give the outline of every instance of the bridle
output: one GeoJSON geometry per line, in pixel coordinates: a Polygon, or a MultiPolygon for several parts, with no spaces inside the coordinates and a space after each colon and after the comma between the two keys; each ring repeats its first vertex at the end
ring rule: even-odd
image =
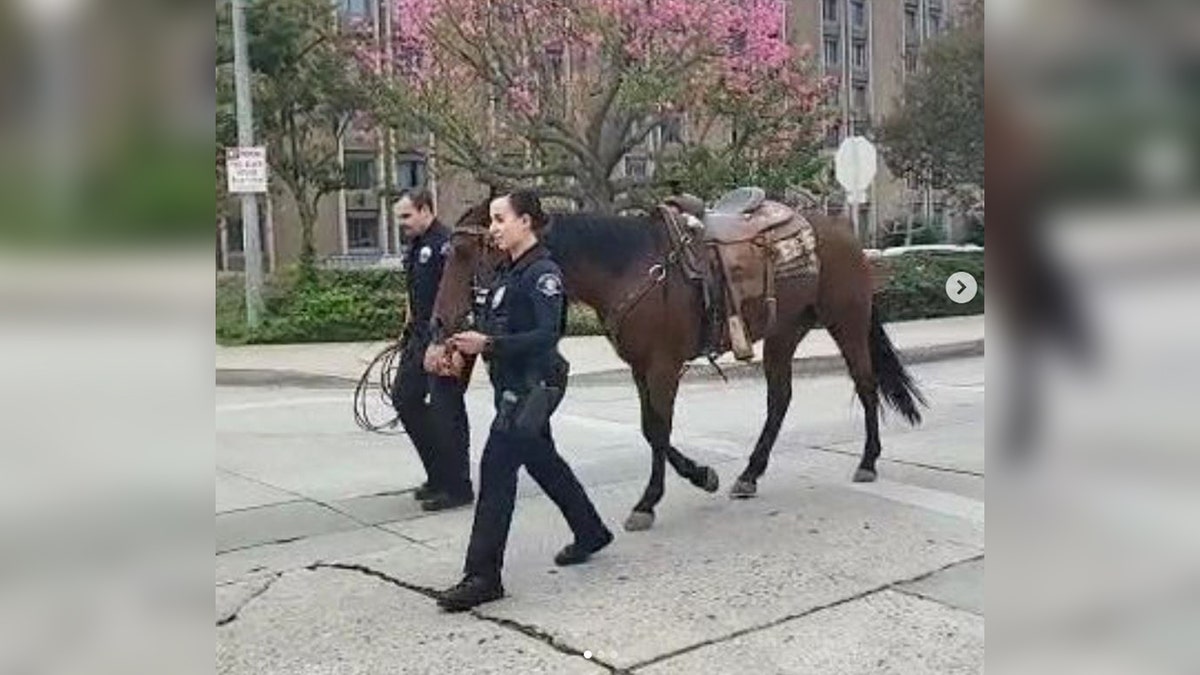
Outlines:
{"type": "MultiPolygon", "coordinates": [[[[479,305],[490,289],[490,283],[494,278],[497,268],[487,263],[496,249],[488,228],[480,225],[464,225],[460,224],[453,229],[450,235],[450,240],[453,247],[455,240],[467,240],[477,247],[478,253],[475,263],[471,271],[469,310],[459,323],[467,322],[468,327],[472,323],[470,319],[473,309],[479,305]]],[[[439,337],[441,326],[436,326],[435,331],[435,337],[439,337]]]]}

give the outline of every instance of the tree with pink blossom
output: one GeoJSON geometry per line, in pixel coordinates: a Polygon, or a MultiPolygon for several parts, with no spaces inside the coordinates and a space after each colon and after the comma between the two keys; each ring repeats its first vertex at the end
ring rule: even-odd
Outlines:
{"type": "Polygon", "coordinates": [[[399,128],[434,134],[439,161],[465,169],[481,181],[498,185],[539,184],[544,195],[561,197],[589,210],[612,211],[643,204],[664,189],[665,181],[685,179],[705,166],[738,168],[737,174],[696,191],[707,192],[754,180],[756,173],[795,165],[798,156],[812,166],[824,119],[829,82],[814,75],[808,46],[796,47],[787,42],[782,1],[770,0],[390,0],[394,32],[384,48],[366,35],[357,56],[373,85],[380,121],[399,128]],[[632,168],[648,169],[625,172],[627,156],[636,158],[632,168]]]}

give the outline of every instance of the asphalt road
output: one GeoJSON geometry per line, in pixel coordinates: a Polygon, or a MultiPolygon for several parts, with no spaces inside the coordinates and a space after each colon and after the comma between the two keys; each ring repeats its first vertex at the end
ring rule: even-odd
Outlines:
{"type": "MultiPolygon", "coordinates": [[[[507,598],[465,615],[442,615],[427,594],[457,580],[471,520],[469,509],[427,517],[407,494],[422,478],[419,464],[405,437],[366,434],[353,424],[349,389],[219,388],[217,392],[216,562],[217,664],[221,673],[748,673],[972,673],[983,671],[984,369],[982,357],[917,365],[913,370],[931,402],[924,425],[912,429],[894,414],[885,420],[879,482],[863,486],[849,482],[863,443],[861,414],[848,377],[797,378],[790,412],[755,500],[731,501],[725,492],[743,467],[765,414],[765,384],[752,379],[684,384],[677,407],[675,445],[698,461],[713,466],[723,479],[720,493],[703,493],[668,470],[667,489],[653,530],[630,534],[618,529],[649,478],[650,453],[641,436],[633,384],[575,386],[555,418],[555,438],[619,538],[587,566],[558,570],[550,559],[570,534],[552,505],[524,474],[506,565],[507,598]]],[[[490,393],[479,388],[468,393],[476,463],[490,413],[490,393]]]]}

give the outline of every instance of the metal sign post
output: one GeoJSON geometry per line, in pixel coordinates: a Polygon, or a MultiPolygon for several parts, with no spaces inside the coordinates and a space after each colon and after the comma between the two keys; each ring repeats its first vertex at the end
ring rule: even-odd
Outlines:
{"type": "Polygon", "coordinates": [[[858,205],[867,202],[867,190],[877,173],[877,153],[873,143],[860,136],[850,136],[842,142],[835,156],[835,177],[846,193],[846,200],[855,234],[861,238],[863,233],[859,232],[859,224],[858,205]]]}
{"type": "Polygon", "coordinates": [[[242,220],[247,324],[252,328],[258,327],[262,308],[262,260],[258,217],[257,194],[267,192],[266,155],[264,148],[254,146],[252,104],[247,39],[245,33],[244,0],[232,0],[231,6],[234,49],[234,61],[238,143],[240,147],[227,150],[227,169],[230,194],[242,194],[242,220]]]}

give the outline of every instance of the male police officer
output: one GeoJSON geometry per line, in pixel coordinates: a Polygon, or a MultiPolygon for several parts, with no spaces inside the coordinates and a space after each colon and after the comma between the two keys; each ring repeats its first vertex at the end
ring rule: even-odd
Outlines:
{"type": "Polygon", "coordinates": [[[465,383],[457,378],[431,375],[425,371],[423,361],[426,349],[431,339],[431,315],[450,242],[450,231],[434,216],[432,196],[425,189],[405,193],[394,207],[409,247],[406,264],[409,317],[403,337],[404,347],[394,390],[394,405],[426,471],[427,481],[414,492],[424,510],[435,511],[467,505],[474,501],[469,471],[469,442],[468,421],[464,403],[465,383]]]}

